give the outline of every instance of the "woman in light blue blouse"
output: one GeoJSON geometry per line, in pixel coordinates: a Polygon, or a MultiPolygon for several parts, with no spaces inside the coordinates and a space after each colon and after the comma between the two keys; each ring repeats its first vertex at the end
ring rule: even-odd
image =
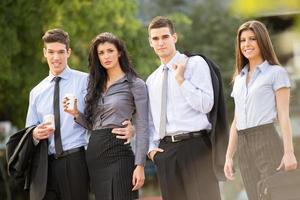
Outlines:
{"type": "Polygon", "coordinates": [[[280,65],[276,56],[267,30],[264,24],[258,21],[248,21],[241,25],[237,32],[236,45],[236,61],[233,90],[231,95],[234,99],[235,107],[234,119],[231,126],[230,133],[230,138],[226,155],[226,160],[224,170],[225,176],[230,180],[234,180],[233,169],[233,157],[237,149],[240,170],[244,184],[249,200],[257,200],[257,182],[271,175],[280,169],[289,170],[297,169],[297,162],[294,153],[289,115],[290,82],[286,70],[280,65]],[[278,122],[282,136],[282,141],[273,125],[278,122]]]}

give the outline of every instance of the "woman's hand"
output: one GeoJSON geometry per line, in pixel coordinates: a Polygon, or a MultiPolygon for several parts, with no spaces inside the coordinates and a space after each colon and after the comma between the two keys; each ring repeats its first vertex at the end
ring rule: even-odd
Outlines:
{"type": "Polygon", "coordinates": [[[145,179],[144,168],[145,167],[141,165],[137,165],[133,173],[132,182],[133,186],[132,191],[133,191],[137,190],[143,186],[145,179]]]}
{"type": "Polygon", "coordinates": [[[74,107],[73,109],[69,109],[69,106],[70,102],[68,98],[69,97],[65,97],[63,100],[63,107],[64,111],[68,113],[74,117],[75,118],[77,118],[79,114],[79,112],[77,106],[77,98],[75,98],[74,103],[74,107]]]}
{"type": "Polygon", "coordinates": [[[297,161],[295,156],[293,152],[289,152],[284,154],[280,164],[278,168],[276,169],[278,170],[282,169],[284,166],[284,170],[287,171],[293,170],[297,168],[297,161]]]}
{"type": "Polygon", "coordinates": [[[225,164],[224,167],[224,173],[227,179],[229,180],[233,180],[235,179],[234,175],[233,166],[233,159],[231,158],[226,158],[225,164]]]}

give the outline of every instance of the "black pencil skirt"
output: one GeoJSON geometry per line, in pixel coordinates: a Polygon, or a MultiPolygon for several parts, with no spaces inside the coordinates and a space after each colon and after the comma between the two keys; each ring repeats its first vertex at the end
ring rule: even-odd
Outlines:
{"type": "Polygon", "coordinates": [[[114,134],[110,133],[112,129],[102,129],[89,132],[91,133],[86,154],[87,163],[91,182],[91,188],[94,193],[97,200],[130,200],[138,198],[138,191],[132,191],[133,186],[132,183],[132,177],[135,166],[134,163],[134,154],[129,144],[124,144],[125,140],[117,139],[114,134]]]}

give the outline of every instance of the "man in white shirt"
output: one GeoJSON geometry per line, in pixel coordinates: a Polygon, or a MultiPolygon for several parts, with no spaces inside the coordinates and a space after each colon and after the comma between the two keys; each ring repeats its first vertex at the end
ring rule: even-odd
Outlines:
{"type": "Polygon", "coordinates": [[[156,164],[163,200],[220,200],[220,193],[218,183],[213,170],[211,147],[208,134],[212,127],[207,116],[213,107],[214,101],[214,96],[209,67],[203,58],[199,56],[191,57],[188,61],[187,57],[176,50],[177,36],[175,32],[173,23],[169,19],[159,16],[153,19],[148,26],[149,40],[150,45],[161,60],[161,64],[149,77],[146,82],[148,87],[150,108],[149,124],[150,138],[149,157],[156,164]]]}

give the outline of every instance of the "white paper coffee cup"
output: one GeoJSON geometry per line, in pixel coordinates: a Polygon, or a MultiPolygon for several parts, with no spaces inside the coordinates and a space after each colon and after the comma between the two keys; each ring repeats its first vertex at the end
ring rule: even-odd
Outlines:
{"type": "Polygon", "coordinates": [[[69,103],[68,108],[69,110],[73,110],[74,108],[75,100],[76,96],[75,95],[71,93],[67,93],[65,96],[65,98],[68,98],[69,103]]]}
{"type": "Polygon", "coordinates": [[[46,114],[48,115],[44,115],[43,118],[43,123],[50,123],[50,125],[54,130],[55,128],[55,119],[53,114],[46,114]]]}

